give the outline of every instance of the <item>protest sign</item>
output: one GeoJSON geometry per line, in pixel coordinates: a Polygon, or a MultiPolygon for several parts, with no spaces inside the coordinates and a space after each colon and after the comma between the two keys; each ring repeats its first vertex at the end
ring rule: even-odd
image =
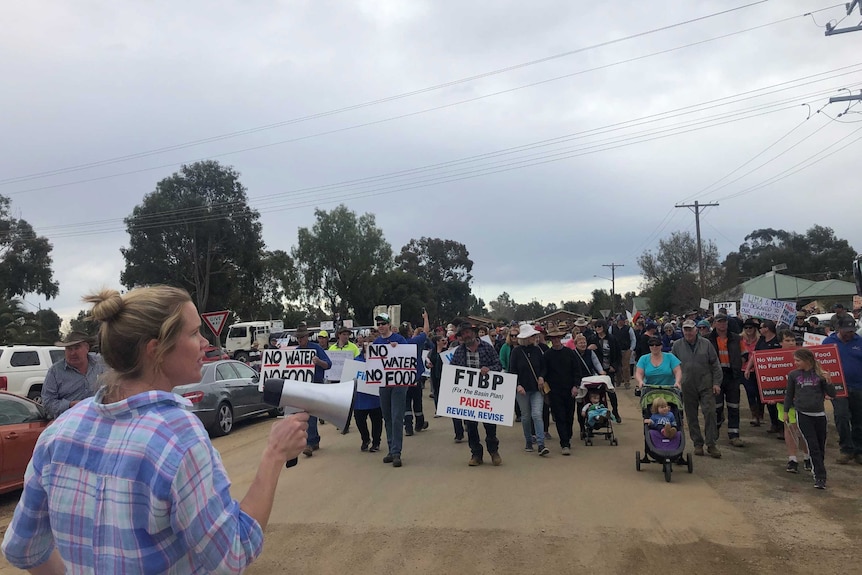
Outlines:
{"type": "MultiPolygon", "coordinates": [[[[787,384],[787,375],[795,369],[793,354],[795,349],[776,349],[772,350],[763,350],[754,352],[755,369],[761,401],[766,404],[783,402],[787,384]]],[[[812,352],[831,382],[835,385],[837,397],[846,397],[847,393],[844,383],[844,377],[836,344],[807,347],[812,352]]]]}
{"type": "Polygon", "coordinates": [[[723,308],[727,310],[727,315],[730,317],[737,317],[737,307],[735,302],[717,302],[713,304],[713,314],[719,314],[719,309],[723,308]]]}
{"type": "Polygon", "coordinates": [[[806,347],[821,345],[826,336],[818,334],[805,332],[803,336],[803,346],[806,347]]]}
{"type": "Polygon", "coordinates": [[[771,320],[777,323],[783,323],[789,326],[795,322],[796,314],[796,306],[795,302],[788,302],[761,297],[745,293],[742,298],[740,309],[741,313],[747,316],[771,320]]]}
{"type": "Polygon", "coordinates": [[[327,380],[334,382],[343,381],[340,379],[335,379],[341,377],[344,364],[346,361],[354,359],[354,352],[350,350],[327,350],[326,353],[332,363],[332,367],[326,372],[326,376],[327,380]]]}
{"type": "Polygon", "coordinates": [[[424,368],[423,376],[430,377],[430,369],[427,362],[430,354],[430,350],[422,350],[422,364],[424,368]]]}
{"type": "Polygon", "coordinates": [[[442,361],[445,366],[450,364],[455,351],[459,347],[457,346],[450,349],[443,351],[440,355],[442,361]]]}
{"type": "Polygon", "coordinates": [[[315,367],[313,362],[316,352],[312,349],[263,349],[263,363],[261,373],[261,381],[271,378],[291,379],[308,382],[313,382],[315,367]]]}
{"type": "Polygon", "coordinates": [[[704,298],[701,298],[700,302],[699,307],[702,310],[708,310],[709,308],[709,300],[704,298]]]}
{"type": "Polygon", "coordinates": [[[344,381],[355,380],[357,392],[369,395],[379,396],[380,386],[376,384],[372,385],[368,385],[367,363],[350,359],[344,362],[340,377],[340,381],[344,381]]]}
{"type": "Polygon", "coordinates": [[[321,321],[320,324],[320,330],[334,331],[335,327],[334,321],[329,320],[331,321],[321,321]]]}
{"type": "Polygon", "coordinates": [[[514,407],[517,384],[517,375],[491,371],[482,375],[482,370],[445,364],[442,370],[437,409],[437,415],[447,417],[501,425],[512,426],[514,422],[514,407]]]}
{"type": "Polygon", "coordinates": [[[400,344],[394,347],[388,344],[370,344],[368,348],[368,354],[366,359],[367,385],[390,386],[415,386],[417,382],[417,348],[415,344],[400,344]]]}

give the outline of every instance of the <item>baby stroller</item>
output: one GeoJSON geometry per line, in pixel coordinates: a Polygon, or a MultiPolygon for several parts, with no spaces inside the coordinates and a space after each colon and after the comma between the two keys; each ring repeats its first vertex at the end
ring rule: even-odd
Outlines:
{"type": "Polygon", "coordinates": [[[682,406],[681,392],[676,387],[654,387],[644,386],[641,395],[641,405],[644,419],[648,419],[651,415],[650,408],[655,399],[661,397],[667,402],[671,412],[674,414],[677,426],[677,433],[672,439],[668,439],[658,430],[650,429],[649,424],[644,424],[645,453],[642,458],[640,450],[636,452],[636,469],[640,472],[642,464],[655,462],[662,464],[665,480],[670,483],[674,463],[681,465],[686,465],[689,473],[693,473],[693,461],[692,454],[683,455],[685,448],[685,440],[683,426],[684,416],[682,406]]]}
{"type": "Polygon", "coordinates": [[[608,409],[605,417],[599,419],[597,424],[590,426],[587,419],[582,412],[584,406],[588,404],[590,394],[598,393],[600,397],[600,403],[607,408],[608,404],[608,390],[614,388],[608,377],[606,382],[594,382],[582,381],[576,399],[576,411],[580,428],[580,437],[584,442],[586,446],[593,446],[593,437],[602,436],[613,446],[618,446],[618,441],[614,433],[613,423],[614,419],[608,409]]]}

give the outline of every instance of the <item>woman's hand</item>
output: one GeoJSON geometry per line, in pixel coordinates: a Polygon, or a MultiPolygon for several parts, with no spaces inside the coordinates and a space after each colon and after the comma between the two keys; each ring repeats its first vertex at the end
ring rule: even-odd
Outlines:
{"type": "Polygon", "coordinates": [[[516,392],[521,395],[526,395],[525,389],[522,385],[518,385],[516,389],[516,392]]]}
{"type": "Polygon", "coordinates": [[[789,424],[789,414],[786,412],[785,411],[783,418],[784,423],[789,424]]]}

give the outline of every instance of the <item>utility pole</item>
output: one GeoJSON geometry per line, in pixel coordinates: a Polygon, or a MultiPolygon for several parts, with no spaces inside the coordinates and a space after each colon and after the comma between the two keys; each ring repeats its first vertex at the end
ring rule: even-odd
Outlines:
{"type": "MultiPolygon", "coordinates": [[[[830,36],[849,32],[862,31],[862,21],[859,25],[837,29],[832,23],[827,23],[826,26],[825,36],[830,36]]],[[[854,8],[858,7],[859,9],[860,15],[862,15],[862,0],[852,0],[845,4],[846,11],[846,15],[850,16],[854,8]]]]}
{"type": "Polygon", "coordinates": [[[691,209],[695,215],[696,223],[696,233],[699,269],[699,274],[700,294],[701,298],[705,298],[705,282],[704,265],[702,251],[700,224],[700,212],[702,208],[719,206],[719,203],[700,204],[697,200],[692,204],[676,204],[675,208],[687,208],[691,209]]]}
{"type": "Polygon", "coordinates": [[[612,312],[616,310],[615,293],[615,269],[619,267],[624,267],[624,264],[616,264],[612,262],[611,264],[603,264],[602,267],[609,267],[611,270],[611,280],[612,284],[611,291],[611,306],[612,312]]]}

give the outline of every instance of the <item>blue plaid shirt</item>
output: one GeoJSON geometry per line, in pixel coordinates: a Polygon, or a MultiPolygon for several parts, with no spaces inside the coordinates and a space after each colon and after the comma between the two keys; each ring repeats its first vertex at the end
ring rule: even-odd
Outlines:
{"type": "Polygon", "coordinates": [[[103,405],[104,389],[67,411],[41,434],[26,472],[24,490],[1,546],[8,561],[18,568],[29,569],[46,561],[56,546],[69,573],[240,573],[262,552],[263,534],[259,524],[244,512],[229,494],[230,484],[219,455],[211,443],[198,417],[183,408],[190,402],[174,394],[161,391],[141,393],[119,402],[103,405]]]}
{"type": "MultiPolygon", "coordinates": [[[[479,358],[479,367],[487,367],[492,371],[502,371],[502,365],[498,354],[493,346],[482,340],[478,340],[479,344],[477,351],[479,358]]],[[[462,366],[467,367],[467,350],[464,345],[460,345],[454,352],[450,365],[462,366]]]]}

